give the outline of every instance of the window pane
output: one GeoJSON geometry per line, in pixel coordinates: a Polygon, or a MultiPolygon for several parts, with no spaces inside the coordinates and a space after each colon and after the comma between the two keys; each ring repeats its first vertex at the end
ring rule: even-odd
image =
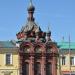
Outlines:
{"type": "Polygon", "coordinates": [[[41,66],[39,62],[35,63],[34,67],[34,71],[35,75],[41,75],[41,66]]]}
{"type": "Polygon", "coordinates": [[[46,66],[46,75],[52,75],[52,67],[51,63],[47,63],[46,66]]]}
{"type": "Polygon", "coordinates": [[[6,64],[11,64],[11,54],[6,54],[6,64]]]}
{"type": "Polygon", "coordinates": [[[70,57],[70,64],[73,65],[74,65],[74,57],[70,57]]]}
{"type": "Polygon", "coordinates": [[[65,57],[62,57],[62,65],[65,65],[65,57]]]}
{"type": "Polygon", "coordinates": [[[23,73],[22,71],[23,75],[29,75],[29,63],[25,62],[22,67],[22,68],[23,73]]]}

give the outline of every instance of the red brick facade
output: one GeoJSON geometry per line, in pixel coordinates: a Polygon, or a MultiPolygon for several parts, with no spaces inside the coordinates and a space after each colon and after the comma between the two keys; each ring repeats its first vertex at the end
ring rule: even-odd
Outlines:
{"type": "Polygon", "coordinates": [[[48,32],[45,32],[41,31],[40,27],[38,27],[36,23],[35,24],[33,14],[35,9],[33,5],[31,4],[33,3],[31,3],[28,9],[29,16],[28,18],[28,22],[26,26],[21,29],[21,30],[17,35],[18,40],[20,40],[20,46],[19,53],[20,69],[20,75],[57,75],[57,61],[58,51],[56,45],[56,44],[54,41],[53,43],[50,37],[51,37],[51,33],[48,29],[48,32]]]}
{"type": "Polygon", "coordinates": [[[34,43],[27,42],[23,42],[20,46],[19,54],[20,58],[20,75],[27,75],[25,72],[27,71],[22,69],[24,68],[23,67],[26,68],[26,66],[24,67],[24,64],[27,63],[28,63],[29,67],[28,71],[27,72],[30,72],[27,74],[32,75],[39,75],[37,74],[42,75],[48,75],[46,74],[51,75],[57,75],[57,49],[54,43],[53,42],[48,44],[48,45],[47,47],[47,43],[41,43],[39,42],[34,44],[34,43]],[[40,68],[39,71],[40,69],[39,73],[38,73],[34,70],[38,67],[34,68],[36,65],[36,63],[39,63],[40,64],[40,68]],[[50,52],[47,52],[47,48],[51,49],[50,50],[50,52]],[[27,50],[25,48],[29,49],[28,50],[28,52],[27,52],[23,50],[27,50]],[[37,50],[39,50],[37,53],[35,49],[37,48],[37,50]],[[50,71],[49,73],[45,73],[49,71],[50,71]],[[49,64],[48,66],[46,65],[49,64]]]}

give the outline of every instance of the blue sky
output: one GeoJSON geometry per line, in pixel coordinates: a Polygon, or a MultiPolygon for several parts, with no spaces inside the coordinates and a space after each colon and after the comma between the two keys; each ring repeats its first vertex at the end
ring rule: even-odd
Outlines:
{"type": "MultiPolygon", "coordinates": [[[[62,37],[64,37],[64,40],[67,41],[68,41],[68,40],[70,34],[70,37],[71,41],[75,41],[75,0],[33,0],[33,3],[36,9],[35,12],[34,16],[35,18],[36,23],[40,26],[43,31],[47,31],[47,27],[50,26],[50,29],[52,34],[51,39],[52,37],[53,41],[62,41],[62,37]]],[[[16,39],[16,33],[18,33],[23,25],[25,25],[27,21],[27,15],[28,17],[27,9],[29,2],[29,0],[0,0],[0,40],[10,40],[14,39],[12,40],[16,39]]]]}

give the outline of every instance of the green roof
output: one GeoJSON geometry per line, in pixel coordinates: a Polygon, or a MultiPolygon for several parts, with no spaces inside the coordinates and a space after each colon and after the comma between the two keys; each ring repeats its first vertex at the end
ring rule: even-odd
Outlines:
{"type": "MultiPolygon", "coordinates": [[[[75,49],[75,42],[69,42],[71,43],[67,42],[57,42],[57,46],[61,49],[69,49],[69,47],[70,45],[70,49],[75,49]]],[[[0,41],[0,47],[3,48],[12,48],[16,47],[16,43],[15,43],[12,41],[0,41]]]]}
{"type": "Polygon", "coordinates": [[[72,49],[75,49],[75,42],[57,42],[58,47],[61,49],[70,49],[68,48],[72,49]]]}
{"type": "Polygon", "coordinates": [[[12,41],[0,41],[0,48],[12,48],[16,47],[16,43],[15,45],[12,41]]]}

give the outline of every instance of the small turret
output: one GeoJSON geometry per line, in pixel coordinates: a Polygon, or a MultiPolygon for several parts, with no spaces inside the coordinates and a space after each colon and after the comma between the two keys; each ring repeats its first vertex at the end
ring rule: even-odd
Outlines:
{"type": "Polygon", "coordinates": [[[40,40],[39,39],[40,27],[38,27],[35,32],[36,37],[36,41],[40,40]]]}
{"type": "Polygon", "coordinates": [[[50,40],[51,32],[48,26],[48,31],[46,33],[46,40],[47,42],[51,40],[51,38],[50,40]]]}

